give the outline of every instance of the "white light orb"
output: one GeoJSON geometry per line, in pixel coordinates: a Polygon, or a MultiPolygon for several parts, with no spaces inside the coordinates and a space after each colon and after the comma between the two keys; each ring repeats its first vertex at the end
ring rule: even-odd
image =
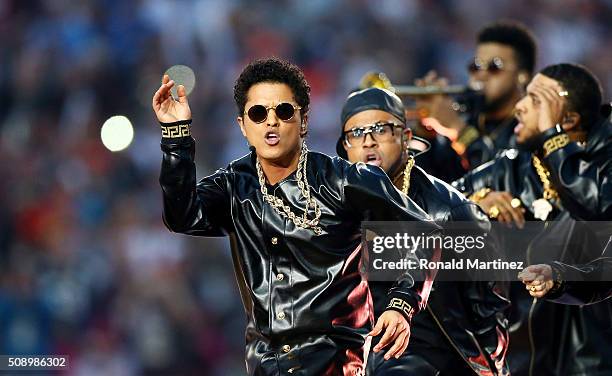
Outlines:
{"type": "Polygon", "coordinates": [[[117,115],[111,117],[104,122],[101,129],[101,139],[104,146],[112,152],[117,152],[126,149],[132,142],[134,135],[134,130],[130,120],[126,117],[121,115],[117,115]]]}

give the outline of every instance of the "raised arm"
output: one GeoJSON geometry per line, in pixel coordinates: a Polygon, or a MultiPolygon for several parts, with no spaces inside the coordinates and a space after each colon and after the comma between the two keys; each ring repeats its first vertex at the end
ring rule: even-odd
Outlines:
{"type": "Polygon", "coordinates": [[[161,148],[163,153],[161,171],[159,180],[162,188],[164,205],[163,216],[164,223],[172,231],[195,235],[210,236],[220,236],[224,235],[229,225],[229,196],[227,192],[227,171],[220,170],[196,183],[196,170],[194,161],[195,151],[195,142],[191,135],[190,129],[191,123],[191,114],[184,87],[180,84],[177,91],[178,99],[174,99],[170,93],[170,89],[175,85],[166,74],[162,81],[162,85],[154,95],[152,105],[162,130],[161,148]]]}
{"type": "Polygon", "coordinates": [[[554,187],[559,194],[562,204],[574,218],[585,220],[609,220],[612,216],[612,145],[611,126],[609,120],[602,118],[589,124],[585,123],[587,119],[581,117],[561,93],[565,90],[560,83],[545,77],[537,82],[532,82],[527,90],[539,101],[538,123],[539,139],[541,143],[541,150],[545,163],[549,168],[554,187]],[[577,140],[586,141],[586,148],[579,147],[577,140]],[[588,132],[588,137],[584,138],[583,132],[588,132]]]}

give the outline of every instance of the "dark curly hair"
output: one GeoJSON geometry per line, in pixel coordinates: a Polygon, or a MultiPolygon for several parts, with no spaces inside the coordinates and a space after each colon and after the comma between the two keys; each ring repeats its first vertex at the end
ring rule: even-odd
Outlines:
{"type": "Polygon", "coordinates": [[[600,117],[600,111],[603,94],[599,80],[585,67],[578,64],[563,63],[548,66],[541,70],[540,73],[559,82],[564,89],[568,91],[567,101],[569,110],[579,113],[581,117],[581,123],[584,128],[588,130],[596,124],[600,117]]]}
{"type": "Polygon", "coordinates": [[[520,70],[521,69],[527,70],[531,76],[534,72],[537,50],[535,38],[529,29],[523,24],[519,22],[510,20],[502,20],[488,25],[479,31],[477,38],[477,44],[488,43],[499,43],[510,47],[514,50],[520,70]]]}
{"type": "Polygon", "coordinates": [[[290,62],[274,57],[270,58],[260,59],[252,62],[244,68],[234,85],[234,98],[237,108],[239,116],[243,115],[247,97],[248,90],[254,85],[261,82],[282,83],[287,84],[291,89],[298,105],[302,107],[301,112],[302,115],[307,112],[310,101],[310,88],[300,68],[290,62]]]}

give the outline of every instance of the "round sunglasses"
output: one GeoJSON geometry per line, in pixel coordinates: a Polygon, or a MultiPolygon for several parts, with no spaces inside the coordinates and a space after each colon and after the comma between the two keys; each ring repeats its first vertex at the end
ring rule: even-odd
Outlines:
{"type": "Polygon", "coordinates": [[[504,65],[503,60],[499,57],[494,57],[489,62],[485,62],[478,58],[474,58],[474,60],[469,63],[467,68],[470,73],[475,73],[478,71],[486,71],[492,74],[498,73],[504,69],[504,65]]]}
{"type": "Polygon", "coordinates": [[[296,110],[300,110],[303,108],[286,102],[282,102],[274,106],[266,106],[258,104],[251,107],[247,110],[247,115],[253,122],[257,123],[261,123],[267,120],[269,110],[274,109],[277,118],[281,120],[286,122],[291,120],[294,116],[296,110]]]}

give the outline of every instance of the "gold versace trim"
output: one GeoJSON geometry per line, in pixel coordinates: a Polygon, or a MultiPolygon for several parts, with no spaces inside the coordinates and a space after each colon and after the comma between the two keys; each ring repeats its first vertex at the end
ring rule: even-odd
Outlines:
{"type": "Polygon", "coordinates": [[[555,151],[568,145],[570,141],[568,134],[558,134],[544,142],[543,147],[544,153],[544,157],[546,157],[555,151]]]}
{"type": "Polygon", "coordinates": [[[387,307],[387,309],[388,309],[392,308],[401,310],[402,312],[408,316],[412,316],[414,312],[414,310],[410,304],[402,299],[398,298],[392,298],[390,302],[387,307]]]}
{"type": "Polygon", "coordinates": [[[190,128],[190,124],[180,124],[182,125],[167,126],[161,125],[162,134],[162,138],[178,138],[191,136],[190,128]]]}

